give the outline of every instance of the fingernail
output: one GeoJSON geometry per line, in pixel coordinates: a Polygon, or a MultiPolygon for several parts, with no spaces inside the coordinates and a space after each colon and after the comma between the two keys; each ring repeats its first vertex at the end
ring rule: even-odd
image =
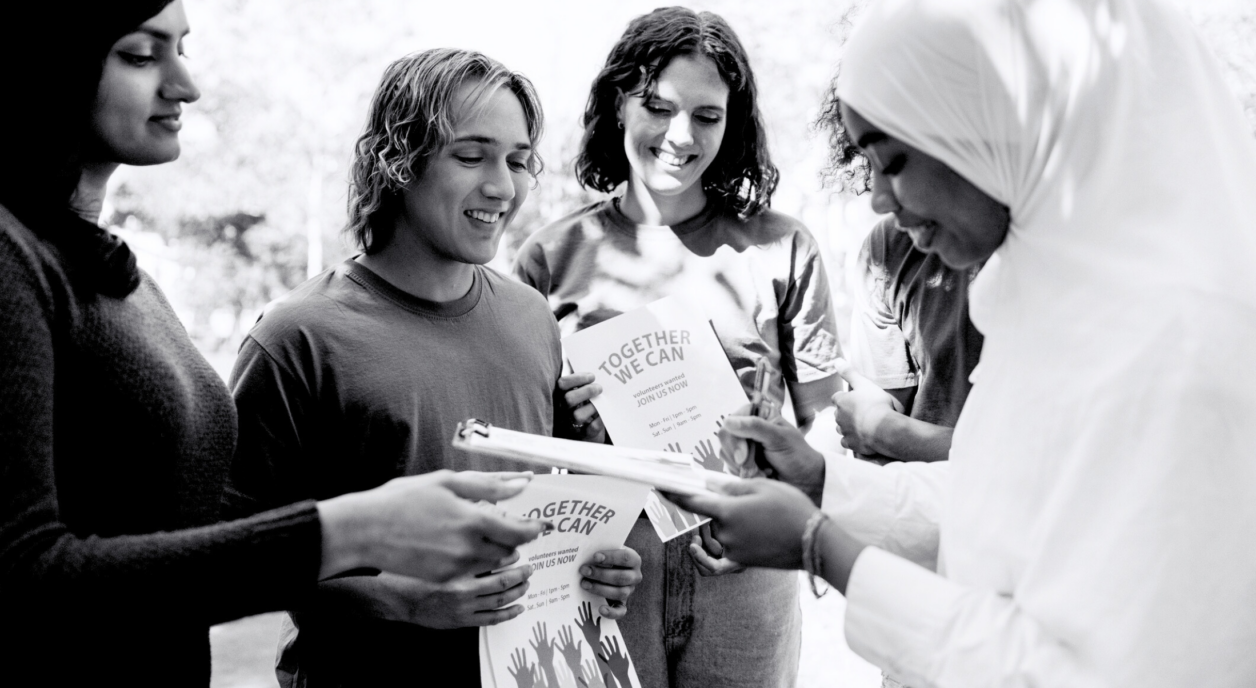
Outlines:
{"type": "Polygon", "coordinates": [[[598,563],[602,563],[606,561],[606,557],[603,553],[599,553],[595,554],[594,560],[598,563]]]}
{"type": "Polygon", "coordinates": [[[603,605],[599,607],[599,611],[603,616],[607,616],[610,614],[610,610],[608,606],[603,605]]]}
{"type": "Polygon", "coordinates": [[[587,566],[584,566],[579,569],[582,576],[591,576],[592,572],[591,568],[587,566]]]}
{"type": "Polygon", "coordinates": [[[590,590],[591,588],[591,583],[586,580],[581,582],[581,587],[585,590],[590,590]]]}
{"type": "Polygon", "coordinates": [[[523,571],[523,576],[526,578],[531,576],[533,572],[533,569],[531,565],[526,565],[522,567],[523,571]]]}

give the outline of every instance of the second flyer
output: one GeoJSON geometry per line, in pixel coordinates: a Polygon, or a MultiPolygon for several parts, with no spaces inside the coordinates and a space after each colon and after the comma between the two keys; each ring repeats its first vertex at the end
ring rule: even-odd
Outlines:
{"type": "MultiPolygon", "coordinates": [[[[671,296],[623,314],[563,338],[564,354],[575,372],[592,372],[604,392],[592,401],[615,445],[688,453],[706,469],[725,473],[717,436],[722,419],[746,403],[748,398],[708,320],[691,306],[671,296]]],[[[662,540],[667,541],[706,522],[653,493],[646,509],[662,540]]]]}

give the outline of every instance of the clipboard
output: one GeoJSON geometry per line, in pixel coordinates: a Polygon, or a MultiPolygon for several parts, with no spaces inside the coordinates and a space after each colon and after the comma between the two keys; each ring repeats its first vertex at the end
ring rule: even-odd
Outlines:
{"type": "Polygon", "coordinates": [[[738,482],[738,477],[703,470],[690,454],[629,448],[549,437],[500,428],[476,419],[469,419],[458,424],[452,443],[455,448],[470,452],[517,460],[547,468],[556,467],[585,473],[609,476],[646,484],[667,492],[689,495],[714,494],[708,485],[738,482]]]}

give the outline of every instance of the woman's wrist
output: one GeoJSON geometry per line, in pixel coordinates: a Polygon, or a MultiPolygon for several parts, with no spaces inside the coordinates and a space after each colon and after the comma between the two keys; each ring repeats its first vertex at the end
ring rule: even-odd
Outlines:
{"type": "Polygon", "coordinates": [[[819,525],[814,535],[822,568],[817,573],[845,596],[850,575],[856,560],[866,546],[851,536],[830,519],[824,519],[819,525]]]}
{"type": "Polygon", "coordinates": [[[366,528],[360,515],[360,510],[354,507],[355,495],[344,495],[317,502],[320,521],[322,549],[319,579],[323,579],[341,572],[370,565],[367,559],[365,549],[366,538],[361,536],[366,528]]]}
{"type": "Polygon", "coordinates": [[[808,574],[810,587],[814,596],[818,598],[824,594],[818,590],[816,583],[816,577],[823,577],[823,556],[817,536],[819,530],[829,518],[823,511],[816,510],[805,523],[801,541],[802,569],[808,574]]]}

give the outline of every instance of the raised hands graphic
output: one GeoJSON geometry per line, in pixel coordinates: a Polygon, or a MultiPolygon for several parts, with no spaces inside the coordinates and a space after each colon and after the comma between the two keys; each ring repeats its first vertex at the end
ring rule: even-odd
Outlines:
{"type": "Polygon", "coordinates": [[[698,442],[694,449],[694,454],[699,458],[704,469],[720,472],[724,472],[724,463],[714,448],[712,440],[706,439],[698,442]]]}
{"type": "Polygon", "coordinates": [[[593,660],[585,660],[584,665],[581,671],[581,676],[577,677],[577,683],[580,688],[608,688],[605,679],[611,678],[609,673],[603,673],[598,663],[593,660]]]}
{"type": "Polygon", "coordinates": [[[630,677],[630,661],[626,653],[622,651],[617,638],[612,636],[603,640],[600,646],[602,651],[598,653],[598,657],[614,676],[621,688],[632,688],[630,677]]]}
{"type": "Polygon", "coordinates": [[[566,665],[574,676],[580,676],[581,653],[582,641],[574,640],[574,635],[570,625],[564,625],[557,633],[555,646],[562,656],[566,665]]]}
{"type": "Polygon", "coordinates": [[[511,656],[511,665],[508,669],[508,673],[516,680],[517,688],[538,688],[536,684],[539,677],[537,670],[536,665],[528,665],[526,652],[522,647],[514,651],[511,656]]]}
{"type": "Polygon", "coordinates": [[[681,445],[678,443],[669,443],[664,447],[668,451],[678,453],[682,453],[681,445]]]}
{"type": "Polygon", "coordinates": [[[553,664],[554,656],[554,643],[548,638],[547,625],[543,622],[538,622],[533,628],[534,640],[529,641],[537,656],[537,663],[549,686],[553,688],[558,688],[558,682],[556,672],[553,664]]]}
{"type": "Polygon", "coordinates": [[[646,510],[656,523],[668,524],[670,523],[674,525],[670,515],[661,499],[652,495],[647,499],[646,506],[646,510]]]}
{"type": "Polygon", "coordinates": [[[582,632],[589,647],[596,652],[596,648],[599,647],[601,638],[600,627],[601,617],[594,619],[590,602],[583,602],[579,609],[578,616],[575,622],[577,626],[582,632]]]}

